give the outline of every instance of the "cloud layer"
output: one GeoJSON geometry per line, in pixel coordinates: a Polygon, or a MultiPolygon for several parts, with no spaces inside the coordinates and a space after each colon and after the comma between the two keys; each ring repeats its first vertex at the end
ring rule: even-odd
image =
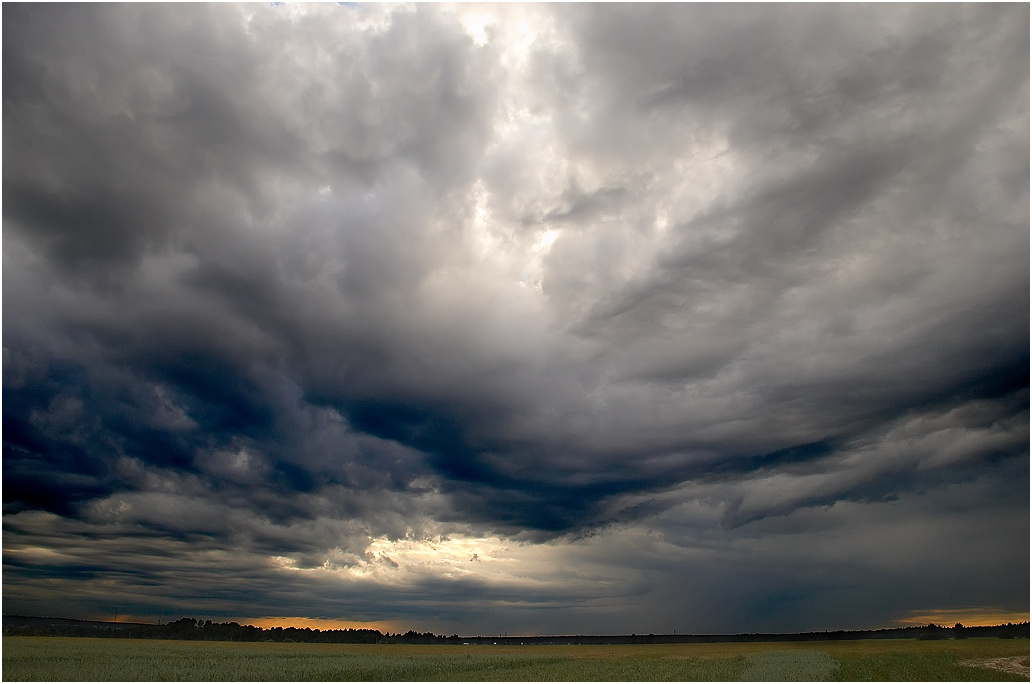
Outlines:
{"type": "Polygon", "coordinates": [[[120,601],[137,615],[296,616],[382,621],[445,631],[737,631],[881,626],[912,611],[1028,608],[1029,531],[1029,19],[1027,6],[927,6],[221,5],[4,6],[4,201],[4,592],[9,612],[104,614],[120,601]]]}

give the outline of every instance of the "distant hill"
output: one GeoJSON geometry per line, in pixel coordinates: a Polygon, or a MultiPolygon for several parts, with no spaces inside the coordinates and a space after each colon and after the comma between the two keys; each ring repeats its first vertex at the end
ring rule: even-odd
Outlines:
{"type": "Polygon", "coordinates": [[[216,623],[186,618],[163,624],[93,621],[46,617],[2,616],[3,636],[75,636],[224,641],[285,641],[319,643],[342,643],[499,644],[662,644],[685,643],[772,642],[883,639],[1030,638],[1030,622],[984,627],[946,627],[930,624],[925,626],[871,630],[847,630],[783,634],[757,633],[729,635],[693,635],[687,634],[524,636],[446,636],[410,631],[403,634],[391,634],[369,629],[343,629],[325,630],[289,627],[261,628],[234,622],[216,623]]]}

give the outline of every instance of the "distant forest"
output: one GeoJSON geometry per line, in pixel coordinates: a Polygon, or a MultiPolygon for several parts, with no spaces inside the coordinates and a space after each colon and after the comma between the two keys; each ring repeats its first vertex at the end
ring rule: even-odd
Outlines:
{"type": "Polygon", "coordinates": [[[602,636],[598,635],[556,636],[446,636],[410,631],[403,634],[384,633],[369,629],[337,629],[325,630],[289,627],[261,628],[234,622],[223,623],[185,618],[164,624],[86,621],[58,618],[3,616],[3,636],[62,636],[184,640],[374,644],[379,643],[419,644],[644,644],[795,641],[891,639],[1030,638],[1030,622],[992,626],[966,627],[960,624],[950,627],[931,624],[925,626],[871,630],[813,632],[786,634],[693,635],[663,634],[602,636]]]}

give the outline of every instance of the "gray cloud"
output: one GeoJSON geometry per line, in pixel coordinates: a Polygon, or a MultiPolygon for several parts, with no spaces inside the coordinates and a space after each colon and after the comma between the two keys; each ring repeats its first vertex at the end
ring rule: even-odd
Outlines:
{"type": "Polygon", "coordinates": [[[193,610],[245,618],[256,596],[280,614],[419,622],[422,628],[497,631],[484,606],[500,606],[526,630],[656,631],[687,627],[646,625],[634,605],[677,606],[698,631],[874,626],[927,607],[1027,609],[1027,556],[1009,534],[1028,539],[1028,9],[1015,6],[768,7],[764,6],[4,6],[4,596],[28,613],[57,611],[42,578],[53,577],[83,616],[109,610],[87,596],[113,577],[143,616],[193,610]],[[937,562],[948,588],[984,571],[1000,589],[935,594],[913,578],[937,562]],[[860,588],[858,568],[920,536],[922,547],[860,588]],[[1001,564],[980,569],[955,559],[958,547],[1000,550],[1001,564]],[[816,549],[839,538],[863,550],[815,564],[816,549]],[[685,565],[697,568],[698,592],[673,602],[685,565]],[[487,544],[478,567],[460,561],[475,543],[487,544]],[[758,563],[774,570],[760,582],[749,573],[758,563]],[[833,622],[844,610],[860,611],[850,625],[833,622]],[[988,524],[1001,531],[982,538],[970,531],[988,524]]]}

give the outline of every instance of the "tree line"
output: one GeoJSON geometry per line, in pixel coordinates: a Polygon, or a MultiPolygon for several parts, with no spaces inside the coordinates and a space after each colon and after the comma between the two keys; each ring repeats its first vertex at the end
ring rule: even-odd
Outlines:
{"type": "Polygon", "coordinates": [[[326,630],[292,627],[263,628],[231,622],[222,623],[186,617],[164,624],[127,623],[86,621],[55,618],[37,618],[6,615],[3,619],[3,636],[77,636],[185,640],[226,641],[376,644],[374,643],[406,643],[415,644],[454,643],[462,641],[457,635],[449,637],[436,635],[430,632],[420,633],[411,630],[403,634],[384,633],[374,629],[332,629],[326,630]]]}
{"type": "Polygon", "coordinates": [[[485,636],[467,637],[437,635],[429,632],[384,633],[374,629],[319,629],[291,627],[263,628],[231,622],[221,623],[187,617],[164,624],[89,621],[55,618],[3,616],[3,636],[77,636],[183,640],[371,644],[638,644],[809,641],[876,639],[895,639],[1030,638],[1030,622],[992,626],[966,627],[959,623],[952,627],[930,624],[923,626],[869,630],[847,630],[785,634],[694,635],[684,634],[542,636],[485,636]]]}

